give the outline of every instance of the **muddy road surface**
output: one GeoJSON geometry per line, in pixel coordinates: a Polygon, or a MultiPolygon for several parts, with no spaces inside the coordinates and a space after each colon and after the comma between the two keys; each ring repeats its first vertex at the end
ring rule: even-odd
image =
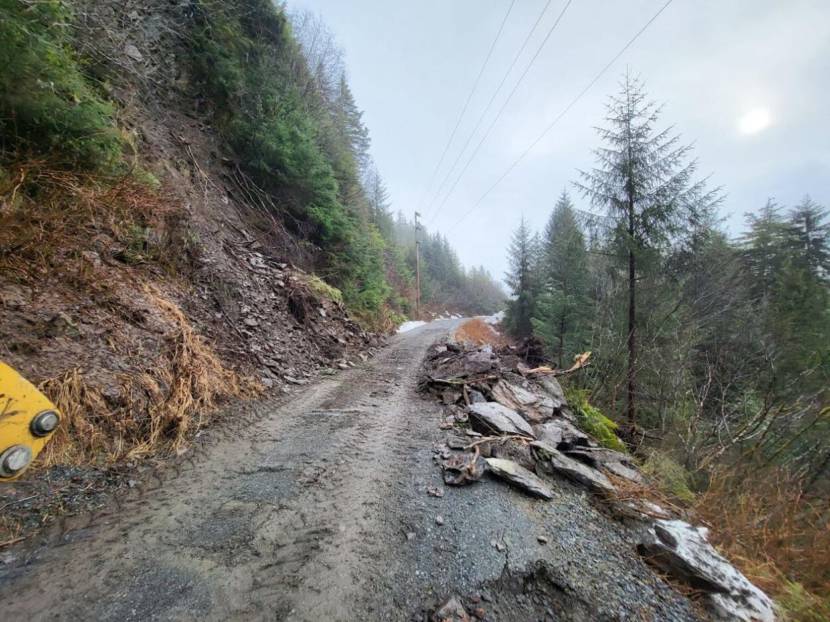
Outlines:
{"type": "Polygon", "coordinates": [[[194,459],[155,483],[149,482],[107,514],[79,519],[36,543],[6,552],[6,563],[0,566],[0,609],[3,620],[424,620],[441,600],[454,593],[483,620],[696,620],[697,614],[689,601],[672,590],[638,558],[626,528],[597,511],[585,494],[564,482],[552,482],[557,497],[551,502],[531,499],[493,479],[458,489],[445,488],[433,459],[433,445],[442,439],[439,405],[417,395],[417,375],[427,348],[454,328],[457,321],[438,321],[397,336],[375,358],[357,367],[296,389],[292,398],[255,403],[238,415],[248,423],[202,449],[194,459]],[[441,499],[426,494],[430,485],[445,489],[441,499]]]}

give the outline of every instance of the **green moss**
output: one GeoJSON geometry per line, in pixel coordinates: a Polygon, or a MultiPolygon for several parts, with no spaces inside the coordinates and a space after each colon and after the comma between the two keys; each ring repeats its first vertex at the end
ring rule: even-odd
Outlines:
{"type": "Polygon", "coordinates": [[[784,620],[794,622],[825,622],[830,619],[830,597],[822,598],[810,592],[801,584],[797,582],[787,582],[784,593],[778,595],[776,601],[782,611],[784,620]]]}
{"type": "Polygon", "coordinates": [[[338,289],[330,285],[315,275],[311,275],[307,278],[306,282],[311,290],[319,296],[329,299],[338,303],[342,303],[343,299],[342,292],[338,289]]]}
{"type": "Polygon", "coordinates": [[[649,456],[641,469],[654,480],[663,492],[685,503],[693,503],[695,496],[690,487],[690,475],[686,469],[665,453],[655,450],[649,454],[649,456]]]}
{"type": "Polygon", "coordinates": [[[587,391],[576,389],[568,389],[565,394],[569,405],[576,415],[578,424],[581,429],[595,438],[602,446],[619,451],[627,451],[624,443],[617,437],[616,432],[618,425],[606,416],[598,409],[589,403],[587,396],[587,391]]]}
{"type": "Polygon", "coordinates": [[[3,150],[12,155],[46,156],[72,167],[110,170],[121,162],[122,139],[115,125],[113,106],[100,95],[83,73],[72,49],[68,29],[72,16],[66,5],[56,0],[28,3],[17,0],[0,0],[0,133],[3,137],[3,150]]]}

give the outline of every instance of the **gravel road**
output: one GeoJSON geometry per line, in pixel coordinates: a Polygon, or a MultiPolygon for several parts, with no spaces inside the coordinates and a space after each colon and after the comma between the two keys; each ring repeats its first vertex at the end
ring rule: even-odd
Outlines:
{"type": "Polygon", "coordinates": [[[204,448],[192,462],[123,501],[110,514],[76,521],[38,545],[10,550],[9,563],[0,566],[0,609],[4,620],[421,620],[442,598],[455,593],[489,620],[697,620],[699,615],[688,600],[674,592],[637,557],[629,529],[600,513],[584,493],[564,482],[551,481],[557,498],[549,502],[529,498],[489,478],[470,487],[446,489],[442,499],[426,495],[427,486],[444,487],[433,459],[433,446],[442,439],[439,406],[416,394],[417,374],[427,348],[458,323],[448,319],[398,335],[369,363],[297,389],[293,398],[249,405],[237,415],[249,423],[204,448]]]}

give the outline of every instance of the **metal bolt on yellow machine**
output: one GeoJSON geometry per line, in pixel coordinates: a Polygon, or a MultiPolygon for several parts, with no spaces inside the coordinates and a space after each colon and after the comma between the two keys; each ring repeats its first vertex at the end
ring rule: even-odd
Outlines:
{"type": "Polygon", "coordinates": [[[54,404],[33,385],[12,368],[4,363],[0,362],[0,482],[13,479],[21,475],[45,446],[60,423],[60,415],[54,404]]]}

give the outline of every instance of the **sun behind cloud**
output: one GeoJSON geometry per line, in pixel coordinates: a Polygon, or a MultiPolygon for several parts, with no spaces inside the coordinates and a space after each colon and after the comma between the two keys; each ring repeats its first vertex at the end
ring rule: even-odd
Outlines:
{"type": "Polygon", "coordinates": [[[772,119],[770,112],[766,107],[757,107],[748,111],[738,119],[738,128],[741,133],[747,135],[757,134],[770,126],[772,119]]]}

